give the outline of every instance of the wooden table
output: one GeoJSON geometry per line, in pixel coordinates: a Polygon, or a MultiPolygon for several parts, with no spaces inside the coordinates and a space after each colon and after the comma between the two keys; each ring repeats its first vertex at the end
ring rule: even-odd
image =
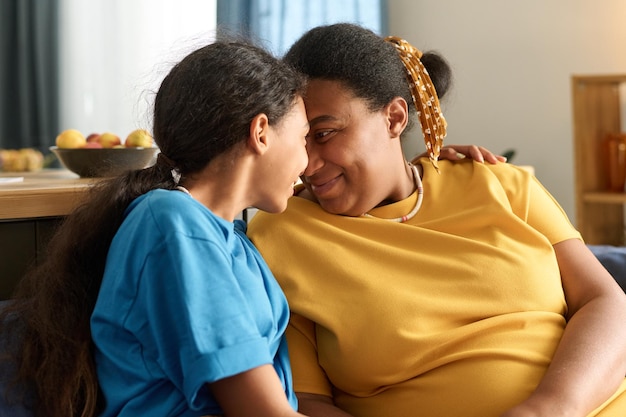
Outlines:
{"type": "Polygon", "coordinates": [[[89,187],[96,179],[85,179],[65,169],[51,169],[32,173],[0,173],[0,300],[9,298],[15,286],[29,266],[40,261],[45,255],[45,249],[50,238],[64,217],[72,211],[81,201],[89,187]],[[7,179],[24,178],[18,182],[2,182],[7,179]]]}
{"type": "Polygon", "coordinates": [[[0,220],[30,219],[34,218],[63,216],[69,214],[80,201],[84,193],[95,180],[86,178],[79,178],[76,174],[64,169],[51,169],[38,172],[14,173],[0,173],[0,220]],[[20,178],[24,181],[4,183],[1,179],[20,178]]]}

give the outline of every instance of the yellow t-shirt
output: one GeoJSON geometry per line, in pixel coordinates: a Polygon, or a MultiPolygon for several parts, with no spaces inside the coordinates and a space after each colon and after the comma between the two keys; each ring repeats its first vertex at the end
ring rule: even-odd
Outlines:
{"type": "MultiPolygon", "coordinates": [[[[418,195],[369,212],[380,218],[350,217],[328,214],[317,204],[299,197],[291,198],[287,211],[277,215],[258,213],[252,220],[247,232],[268,263],[285,292],[293,314],[287,334],[296,391],[332,395],[337,405],[358,417],[472,416],[481,417],[496,416],[528,397],[544,374],[565,327],[566,304],[552,244],[580,237],[561,208],[530,173],[507,164],[488,165],[467,161],[459,163],[439,162],[441,173],[436,173],[429,162],[424,159],[424,200],[419,213],[405,224],[379,219],[400,217],[413,209],[418,195]]],[[[626,416],[626,398],[622,398],[621,412],[600,415],[626,416]]]]}

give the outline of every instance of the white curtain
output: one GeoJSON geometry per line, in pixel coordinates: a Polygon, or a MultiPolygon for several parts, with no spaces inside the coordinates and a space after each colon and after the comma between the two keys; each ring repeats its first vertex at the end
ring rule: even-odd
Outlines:
{"type": "Polygon", "coordinates": [[[213,39],[216,25],[216,0],[60,0],[60,129],[75,128],[85,133],[110,131],[124,138],[132,130],[138,127],[151,128],[151,108],[153,95],[165,74],[173,64],[197,46],[213,39]]]}

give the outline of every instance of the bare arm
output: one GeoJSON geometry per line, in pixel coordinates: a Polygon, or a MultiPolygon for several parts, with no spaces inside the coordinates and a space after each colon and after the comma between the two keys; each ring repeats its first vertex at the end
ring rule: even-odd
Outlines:
{"type": "Polygon", "coordinates": [[[261,366],[234,376],[226,378],[211,384],[210,389],[223,410],[226,417],[247,417],[251,416],[262,417],[295,417],[303,415],[293,410],[288,402],[282,385],[274,369],[270,364],[261,366]]]}
{"type": "Polygon", "coordinates": [[[599,406],[613,394],[626,375],[626,328],[623,323],[626,316],[626,295],[581,240],[572,239],[554,245],[562,277],[563,285],[568,306],[568,324],[550,366],[535,392],[523,403],[506,413],[502,417],[544,416],[549,417],[566,416],[570,417],[585,416],[599,406]]]}
{"type": "MultiPolygon", "coordinates": [[[[441,148],[440,159],[444,159],[454,161],[463,159],[466,157],[470,157],[478,162],[488,162],[494,164],[501,162],[506,162],[506,157],[494,154],[485,148],[474,145],[447,145],[441,148]]],[[[427,153],[422,153],[411,160],[414,164],[419,158],[427,156],[427,153]]]]}
{"type": "Polygon", "coordinates": [[[332,398],[322,395],[302,393],[297,393],[299,404],[299,411],[311,417],[353,417],[352,415],[343,411],[334,405],[332,398]]]}

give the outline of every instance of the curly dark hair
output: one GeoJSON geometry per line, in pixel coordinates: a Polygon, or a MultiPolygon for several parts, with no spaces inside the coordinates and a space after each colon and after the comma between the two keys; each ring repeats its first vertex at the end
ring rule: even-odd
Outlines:
{"type": "MultiPolygon", "coordinates": [[[[9,306],[0,313],[0,332],[3,338],[13,340],[12,354],[2,360],[12,360],[17,374],[14,386],[31,388],[36,416],[59,417],[90,417],[96,415],[102,404],[93,357],[90,321],[102,280],[108,249],[130,203],[140,195],[157,188],[172,189],[176,186],[168,166],[158,163],[149,168],[128,172],[118,177],[100,181],[90,190],[88,198],[65,219],[49,243],[44,263],[32,268],[19,283],[9,306]]],[[[161,151],[176,164],[183,176],[200,171],[215,157],[231,149],[247,137],[251,120],[260,113],[265,113],[271,123],[279,123],[305,92],[305,78],[291,67],[255,45],[238,40],[220,40],[191,53],[175,66],[164,79],[155,97],[154,116],[154,139],[161,151]]],[[[28,394],[19,401],[30,400],[28,394]]]]}
{"type": "MultiPolygon", "coordinates": [[[[358,25],[347,23],[340,23],[331,25],[315,27],[307,32],[288,50],[283,59],[288,63],[312,79],[316,78],[339,81],[351,90],[356,96],[366,100],[371,111],[380,110],[395,97],[403,97],[409,104],[409,110],[412,115],[416,112],[409,87],[405,68],[395,48],[374,32],[358,25]]],[[[443,57],[433,51],[424,53],[421,59],[431,78],[440,100],[452,85],[452,70],[443,57]]],[[[416,119],[411,116],[409,120],[416,119]]],[[[407,130],[411,127],[410,123],[407,130]]]]}

